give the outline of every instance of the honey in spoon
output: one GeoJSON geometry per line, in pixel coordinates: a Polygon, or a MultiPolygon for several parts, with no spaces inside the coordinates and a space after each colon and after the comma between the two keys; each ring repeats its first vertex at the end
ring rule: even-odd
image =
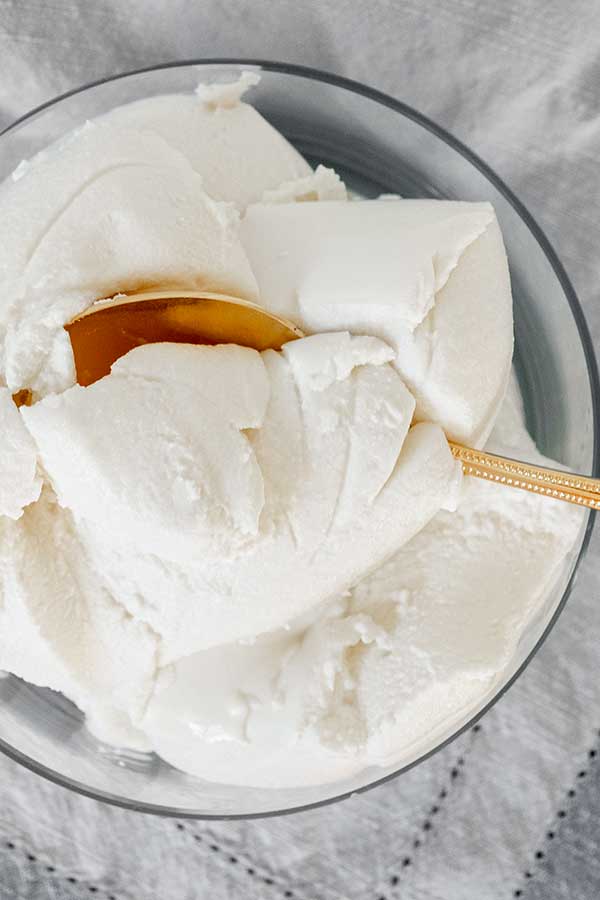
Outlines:
{"type": "Polygon", "coordinates": [[[139,293],[97,302],[65,326],[70,338],[74,356],[78,384],[86,387],[108,374],[113,363],[131,350],[143,344],[165,342],[201,344],[233,343],[261,351],[267,349],[280,350],[284,343],[302,337],[303,332],[291,323],[247,301],[217,293],[172,290],[139,293]]]}

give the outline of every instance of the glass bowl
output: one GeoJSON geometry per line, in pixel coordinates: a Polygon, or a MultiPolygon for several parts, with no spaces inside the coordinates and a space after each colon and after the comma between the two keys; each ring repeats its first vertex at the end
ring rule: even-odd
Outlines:
{"type": "MultiPolygon", "coordinates": [[[[254,61],[211,60],[174,64],[120,76],[75,91],[34,110],[0,135],[0,178],[7,176],[19,163],[71,129],[117,105],[159,94],[193,91],[199,80],[230,79],[246,68],[261,70],[261,81],[250,100],[310,161],[334,166],[353,190],[367,197],[390,191],[404,196],[492,201],[504,234],[512,276],[515,305],[515,364],[524,398],[529,428],[543,453],[582,473],[597,472],[598,380],[594,353],[580,305],[561,265],[543,233],[523,206],[485,164],[446,132],[408,106],[357,83],[300,67],[254,61]]],[[[145,812],[202,818],[246,817],[288,812],[337,800],[397,775],[426,758],[472,724],[499,697],[526,666],[550,630],[564,604],[591,531],[590,516],[563,578],[522,639],[510,669],[492,691],[450,733],[446,725],[413,750],[412,757],[399,768],[366,768],[358,775],[343,782],[307,788],[269,790],[216,785],[182,773],[152,755],[126,752],[99,744],[85,729],[81,714],[69,701],[48,690],[32,687],[11,676],[0,679],[0,748],[12,758],[53,781],[94,798],[145,812]]]]}

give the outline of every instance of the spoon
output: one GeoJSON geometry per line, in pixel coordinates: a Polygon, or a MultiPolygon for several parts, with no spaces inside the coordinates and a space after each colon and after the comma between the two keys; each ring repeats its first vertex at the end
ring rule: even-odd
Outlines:
{"type": "MultiPolygon", "coordinates": [[[[97,302],[65,326],[72,344],[78,383],[86,387],[108,374],[113,363],[132,349],[143,344],[162,342],[206,344],[234,343],[261,351],[267,349],[279,350],[286,342],[304,337],[303,332],[292,323],[248,301],[223,294],[172,289],[131,294],[97,302]]],[[[449,440],[448,444],[454,457],[461,462],[464,474],[594,509],[600,508],[600,480],[526,463],[467,447],[449,440]]]]}

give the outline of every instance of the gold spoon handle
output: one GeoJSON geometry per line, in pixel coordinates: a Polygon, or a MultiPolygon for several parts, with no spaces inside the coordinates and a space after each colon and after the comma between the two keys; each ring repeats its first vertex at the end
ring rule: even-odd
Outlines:
{"type": "Polygon", "coordinates": [[[588,477],[530,464],[466,447],[450,441],[449,446],[454,457],[461,462],[464,474],[532,492],[574,504],[594,509],[600,508],[600,480],[588,477]]]}

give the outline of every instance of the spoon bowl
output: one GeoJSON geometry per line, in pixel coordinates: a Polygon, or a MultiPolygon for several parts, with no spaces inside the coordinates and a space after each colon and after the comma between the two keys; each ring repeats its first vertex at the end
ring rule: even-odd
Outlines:
{"type": "Polygon", "coordinates": [[[220,293],[171,289],[117,296],[113,299],[98,301],[66,325],[72,345],[78,384],[86,386],[109,374],[112,364],[135,347],[150,343],[169,342],[214,345],[224,343],[233,343],[261,351],[267,349],[279,350],[287,342],[304,336],[301,330],[292,323],[269,312],[248,301],[220,293]]]}

